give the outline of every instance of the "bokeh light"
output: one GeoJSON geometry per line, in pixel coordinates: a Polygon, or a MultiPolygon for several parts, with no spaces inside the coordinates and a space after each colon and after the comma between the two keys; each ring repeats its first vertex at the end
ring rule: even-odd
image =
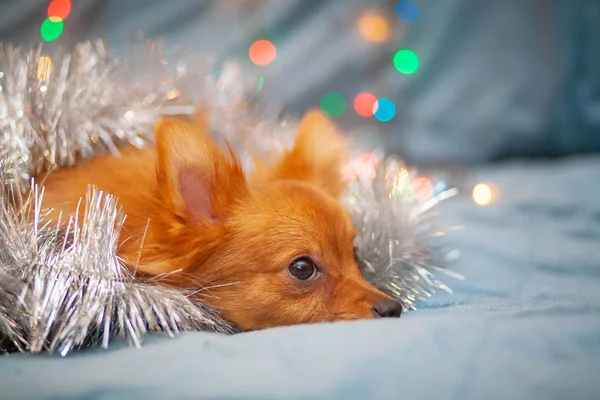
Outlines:
{"type": "Polygon", "coordinates": [[[62,20],[58,20],[54,21],[48,18],[42,23],[41,30],[41,35],[44,41],[50,42],[57,39],[62,33],[64,24],[62,20]]]}
{"type": "Polygon", "coordinates": [[[124,116],[127,121],[131,121],[133,120],[135,116],[135,112],[131,110],[129,110],[124,113],[124,116]]]}
{"type": "Polygon", "coordinates": [[[358,94],[355,98],[353,104],[355,110],[358,115],[365,117],[370,117],[374,115],[374,106],[377,101],[377,97],[372,94],[367,92],[363,92],[358,94]]]}
{"type": "Polygon", "coordinates": [[[355,158],[349,159],[342,169],[342,174],[345,180],[364,179],[370,180],[376,177],[377,169],[380,159],[377,155],[371,152],[366,152],[355,158]]]}
{"type": "Polygon", "coordinates": [[[430,179],[426,177],[420,176],[414,179],[411,186],[417,199],[422,201],[427,199],[431,197],[433,193],[434,186],[430,179]]]}
{"type": "Polygon", "coordinates": [[[379,14],[374,12],[369,12],[360,17],[358,24],[358,28],[359,32],[366,40],[377,43],[383,42],[389,38],[390,34],[390,29],[387,20],[379,14]]]}
{"type": "Polygon", "coordinates": [[[417,56],[413,51],[409,50],[400,50],[395,54],[393,62],[397,70],[402,73],[407,75],[415,73],[418,69],[419,65],[419,60],[417,56]]]}
{"type": "Polygon", "coordinates": [[[396,112],[396,108],[393,102],[386,98],[381,98],[376,101],[373,107],[374,116],[378,120],[382,122],[387,122],[394,118],[396,112]]]}
{"type": "Polygon", "coordinates": [[[40,82],[43,82],[47,80],[52,72],[52,60],[50,57],[46,56],[41,56],[38,62],[37,77],[40,82]]]}
{"type": "Polygon", "coordinates": [[[50,3],[48,10],[48,16],[52,21],[56,22],[59,20],[65,20],[69,14],[71,10],[71,0],[55,0],[50,3]]]}
{"type": "Polygon", "coordinates": [[[396,12],[399,18],[407,22],[414,22],[419,18],[420,12],[418,5],[414,2],[410,0],[403,0],[396,4],[396,12]]]}
{"type": "Polygon", "coordinates": [[[261,66],[265,66],[271,63],[275,60],[276,56],[276,49],[275,45],[271,42],[267,40],[257,40],[250,46],[249,51],[249,57],[252,62],[256,65],[261,66]]]}
{"type": "Polygon", "coordinates": [[[347,106],[346,101],[342,95],[336,92],[329,92],[321,98],[320,106],[323,113],[332,118],[337,118],[341,116],[345,111],[347,106]]]}
{"type": "Polygon", "coordinates": [[[482,206],[488,205],[492,201],[493,195],[492,189],[488,185],[483,183],[478,183],[474,188],[472,194],[474,202],[479,205],[482,206]]]}

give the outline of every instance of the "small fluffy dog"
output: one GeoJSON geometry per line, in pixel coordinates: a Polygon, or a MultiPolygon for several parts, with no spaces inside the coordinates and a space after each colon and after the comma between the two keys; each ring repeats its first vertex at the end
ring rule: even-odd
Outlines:
{"type": "Polygon", "coordinates": [[[401,305],[368,283],[362,276],[356,263],[353,242],[355,231],[350,216],[337,200],[345,185],[339,172],[346,142],[332,123],[318,111],[309,111],[301,121],[294,148],[273,163],[257,164],[257,172],[248,181],[232,149],[222,149],[213,141],[205,119],[195,118],[187,120],[169,119],[157,123],[154,148],[126,148],[117,156],[100,156],[71,168],[62,169],[40,178],[45,187],[44,206],[52,209],[51,218],[57,218],[59,213],[74,214],[80,199],[90,184],[117,197],[127,216],[117,252],[127,266],[141,274],[160,276],[169,284],[187,288],[209,288],[197,294],[230,321],[246,331],[281,325],[400,316],[401,305]]]}

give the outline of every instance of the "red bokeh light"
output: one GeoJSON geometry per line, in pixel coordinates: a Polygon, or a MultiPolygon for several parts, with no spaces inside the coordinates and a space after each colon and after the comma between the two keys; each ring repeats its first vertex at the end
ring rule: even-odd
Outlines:
{"type": "Polygon", "coordinates": [[[364,117],[368,117],[373,116],[374,112],[374,106],[377,101],[377,97],[370,93],[365,92],[359,94],[355,97],[353,105],[356,112],[360,115],[364,117]]]}
{"type": "Polygon", "coordinates": [[[257,65],[262,66],[268,65],[274,61],[276,57],[276,49],[275,45],[271,42],[267,40],[257,40],[250,46],[249,51],[249,57],[252,62],[257,65]]]}
{"type": "Polygon", "coordinates": [[[65,20],[69,14],[71,10],[71,0],[55,0],[50,3],[48,10],[48,15],[52,20],[57,19],[65,20]]]}

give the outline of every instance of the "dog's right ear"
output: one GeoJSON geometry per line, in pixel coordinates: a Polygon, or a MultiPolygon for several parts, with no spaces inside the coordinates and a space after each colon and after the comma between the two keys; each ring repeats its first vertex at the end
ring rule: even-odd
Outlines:
{"type": "Polygon", "coordinates": [[[231,150],[229,155],[224,154],[211,139],[209,127],[204,119],[197,117],[192,121],[169,119],[159,122],[156,127],[157,167],[157,179],[162,196],[174,214],[186,220],[191,219],[201,223],[221,222],[226,219],[230,209],[239,199],[247,194],[246,180],[240,164],[231,150]]]}
{"type": "Polygon", "coordinates": [[[267,180],[284,179],[289,179],[309,182],[335,197],[339,196],[345,185],[341,173],[341,165],[346,154],[348,144],[346,139],[331,120],[318,110],[310,110],[305,115],[299,125],[294,148],[288,152],[270,169],[264,167],[256,171],[259,179],[267,180]]]}

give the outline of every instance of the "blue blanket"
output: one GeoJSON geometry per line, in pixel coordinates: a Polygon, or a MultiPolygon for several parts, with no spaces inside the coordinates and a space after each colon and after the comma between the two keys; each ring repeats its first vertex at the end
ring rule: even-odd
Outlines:
{"type": "Polygon", "coordinates": [[[505,165],[471,170],[467,175],[467,186],[480,181],[490,182],[497,194],[497,202],[487,207],[476,207],[467,193],[443,206],[445,217],[466,227],[448,236],[463,254],[453,268],[467,277],[464,281],[446,280],[456,293],[436,295],[400,319],[286,327],[226,337],[203,333],[186,333],[173,340],[153,335],[140,351],[117,343],[107,350],[96,350],[67,357],[12,355],[0,358],[0,399],[58,398],[62,399],[167,398],[262,399],[600,399],[600,158],[580,158],[567,161],[505,165]]]}

